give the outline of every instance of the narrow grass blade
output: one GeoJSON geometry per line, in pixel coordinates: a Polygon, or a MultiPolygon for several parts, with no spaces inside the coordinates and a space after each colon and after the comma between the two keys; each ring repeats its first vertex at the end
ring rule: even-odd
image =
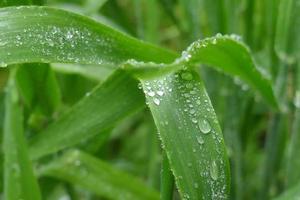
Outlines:
{"type": "Polygon", "coordinates": [[[176,183],[182,197],[186,199],[229,199],[229,179],[230,179],[228,162],[223,139],[214,111],[198,74],[191,71],[184,71],[174,75],[170,75],[160,79],[146,81],[142,81],[145,94],[151,111],[157,127],[166,153],[170,162],[170,165],[175,177],[176,183]]]}
{"type": "Polygon", "coordinates": [[[161,191],[160,199],[165,200],[171,200],[173,199],[174,185],[174,177],[171,170],[167,156],[164,152],[163,155],[162,165],[161,172],[161,187],[160,191],[161,191]]]}
{"type": "Polygon", "coordinates": [[[77,74],[88,79],[90,79],[98,82],[102,82],[112,74],[114,70],[114,68],[110,66],[102,66],[101,64],[101,67],[92,65],[85,65],[65,64],[61,64],[55,63],[57,64],[51,64],[51,68],[56,72],[64,74],[77,74]]]}
{"type": "Polygon", "coordinates": [[[4,171],[5,175],[4,192],[5,199],[14,200],[40,200],[41,198],[39,190],[27,152],[26,142],[23,134],[23,115],[21,106],[15,83],[14,76],[15,72],[13,71],[11,74],[7,90],[5,106],[4,138],[3,144],[4,148],[4,171]]]}
{"type": "MultiPolygon", "coordinates": [[[[43,7],[33,7],[5,8],[0,10],[0,25],[7,27],[0,33],[0,41],[2,41],[0,51],[2,66],[13,63],[28,62],[55,62],[72,63],[91,64],[112,63],[119,64],[129,59],[146,62],[150,61],[159,63],[163,62],[166,63],[174,61],[176,54],[151,45],[147,44],[124,35],[84,17],[65,11],[43,7]],[[39,23],[34,23],[37,19],[39,23]],[[11,14],[15,15],[11,18],[11,14]]],[[[267,80],[266,81],[256,69],[250,56],[248,50],[245,46],[229,37],[217,37],[201,41],[196,42],[189,47],[183,55],[182,59],[188,59],[188,62],[200,62],[214,66],[232,75],[236,75],[260,92],[261,94],[271,105],[276,106],[276,101],[273,95],[271,86],[267,80]],[[190,61],[188,56],[191,56],[190,61]]]]}
{"type": "Polygon", "coordinates": [[[298,159],[300,151],[299,144],[300,146],[300,64],[299,62],[296,66],[296,77],[295,75],[296,83],[296,89],[295,93],[294,102],[295,110],[293,122],[292,133],[290,142],[288,150],[287,163],[286,167],[288,168],[286,170],[287,174],[287,187],[291,187],[298,183],[300,179],[300,174],[299,170],[300,164],[300,159],[298,159]]]}
{"type": "Polygon", "coordinates": [[[59,87],[54,73],[51,69],[49,65],[45,64],[39,64],[36,63],[32,64],[24,64],[17,69],[16,76],[16,80],[18,89],[21,95],[22,100],[28,108],[33,110],[37,110],[43,114],[50,115],[57,109],[61,102],[61,96],[59,87]]]}
{"type": "Polygon", "coordinates": [[[107,163],[77,150],[69,151],[59,158],[53,161],[39,170],[40,175],[54,177],[82,187],[102,197],[119,200],[138,200],[142,199],[149,200],[158,200],[159,196],[157,192],[147,187],[140,181],[130,175],[120,171],[114,168],[107,163]]]}
{"type": "Polygon", "coordinates": [[[129,59],[134,59],[140,61],[169,62],[173,61],[175,54],[166,50],[162,49],[127,36],[86,17],[65,11],[48,7],[25,6],[21,7],[10,7],[0,9],[0,26],[1,30],[0,37],[0,49],[1,67],[10,64],[31,62],[54,63],[67,63],[96,64],[111,63],[118,64],[129,59]]]}
{"type": "Polygon", "coordinates": [[[79,142],[84,138],[86,139],[96,134],[101,130],[105,130],[115,125],[118,121],[142,108],[144,104],[144,97],[142,93],[138,88],[138,82],[125,72],[121,70],[117,71],[102,84],[97,87],[87,96],[78,103],[67,113],[61,117],[55,122],[48,127],[30,141],[30,151],[31,158],[35,159],[73,145],[79,142]]]}
{"type": "Polygon", "coordinates": [[[240,78],[241,80],[250,85],[253,89],[257,90],[264,99],[271,105],[276,108],[278,107],[272,87],[270,81],[268,80],[259,72],[254,63],[248,48],[242,43],[236,40],[236,36],[218,36],[201,40],[197,41],[190,45],[187,50],[183,52],[182,57],[177,61],[180,63],[203,63],[236,77],[240,78]]]}

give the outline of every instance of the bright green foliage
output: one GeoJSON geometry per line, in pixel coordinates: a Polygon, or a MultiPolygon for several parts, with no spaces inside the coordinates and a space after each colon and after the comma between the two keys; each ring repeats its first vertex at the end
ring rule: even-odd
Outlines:
{"type": "Polygon", "coordinates": [[[5,99],[5,110],[0,116],[0,125],[3,129],[3,138],[0,142],[4,152],[0,156],[0,170],[3,164],[4,173],[0,178],[4,186],[3,197],[8,200],[65,199],[79,200],[118,199],[154,199],[171,200],[184,199],[189,200],[212,199],[216,200],[235,199],[297,199],[299,195],[299,110],[300,104],[299,69],[299,0],[226,0],[222,1],[214,0],[80,0],[30,0],[26,1],[10,0],[0,1],[0,50],[0,67],[7,67],[0,70],[0,89],[6,84],[6,92],[0,96],[0,103],[5,99]]]}
{"type": "Polygon", "coordinates": [[[38,187],[37,182],[34,176],[31,163],[28,156],[26,142],[24,138],[23,118],[23,114],[22,109],[20,103],[20,99],[17,90],[15,82],[15,70],[12,72],[8,83],[5,104],[4,139],[3,137],[4,159],[4,199],[26,199],[39,200],[41,199],[40,192],[38,187]]]}

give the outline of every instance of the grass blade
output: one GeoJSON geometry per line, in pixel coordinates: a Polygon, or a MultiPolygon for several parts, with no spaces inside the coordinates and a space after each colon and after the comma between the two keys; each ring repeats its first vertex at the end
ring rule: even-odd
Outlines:
{"type": "Polygon", "coordinates": [[[205,91],[204,86],[197,73],[188,71],[181,72],[183,73],[168,76],[163,78],[147,81],[142,81],[145,94],[157,127],[166,153],[170,162],[170,165],[175,177],[176,183],[182,197],[186,199],[227,199],[229,194],[229,167],[221,132],[214,112],[209,99],[205,91]]]}
{"type": "Polygon", "coordinates": [[[22,199],[27,200],[37,200],[41,199],[41,198],[37,182],[34,176],[32,168],[27,151],[26,142],[24,138],[23,127],[23,116],[22,109],[20,105],[19,98],[16,87],[14,78],[15,70],[11,74],[7,90],[5,106],[4,138],[3,142],[5,159],[4,166],[5,179],[4,190],[5,199],[14,200],[18,200],[22,199]]]}
{"type": "Polygon", "coordinates": [[[37,110],[41,112],[46,115],[50,115],[57,109],[61,102],[61,96],[58,84],[54,73],[51,69],[49,65],[45,64],[39,64],[36,63],[32,64],[24,64],[17,69],[16,75],[16,79],[17,85],[23,101],[27,107],[33,110],[37,110]]]}
{"type": "Polygon", "coordinates": [[[236,40],[234,34],[232,37],[228,36],[217,36],[216,37],[208,38],[204,40],[200,40],[195,42],[188,47],[186,51],[184,51],[181,57],[178,62],[187,63],[203,63],[222,71],[232,76],[236,76],[246,83],[250,85],[254,89],[259,92],[262,97],[271,105],[276,108],[278,107],[272,87],[270,81],[265,78],[258,70],[255,66],[248,48],[242,43],[236,40]]]}
{"type": "Polygon", "coordinates": [[[56,121],[30,141],[30,154],[33,159],[36,159],[40,157],[60,150],[73,145],[79,142],[84,138],[86,139],[96,134],[101,130],[105,130],[113,126],[119,121],[130,114],[135,112],[143,107],[144,103],[144,97],[141,91],[137,89],[138,82],[129,75],[121,70],[118,70],[102,84],[97,87],[87,96],[74,106],[71,110],[56,121]]]}
{"type": "Polygon", "coordinates": [[[124,200],[141,200],[139,199],[152,200],[159,199],[158,193],[147,187],[142,182],[131,176],[114,168],[108,164],[89,155],[84,153],[77,150],[69,151],[59,158],[53,161],[49,164],[43,167],[39,170],[41,175],[55,177],[80,186],[102,197],[105,197],[109,199],[124,200]]]}
{"type": "Polygon", "coordinates": [[[9,64],[33,62],[52,63],[69,63],[92,64],[114,63],[118,64],[129,59],[134,59],[140,61],[169,62],[173,61],[175,54],[168,51],[140,41],[113,30],[86,17],[65,11],[46,7],[24,6],[22,7],[10,7],[0,9],[0,26],[1,30],[0,39],[1,44],[0,49],[0,55],[1,61],[0,65],[5,66],[9,64]]]}
{"type": "Polygon", "coordinates": [[[161,192],[160,199],[167,200],[171,200],[173,199],[174,183],[174,177],[170,168],[169,162],[166,154],[164,152],[163,156],[161,172],[161,192]]]}

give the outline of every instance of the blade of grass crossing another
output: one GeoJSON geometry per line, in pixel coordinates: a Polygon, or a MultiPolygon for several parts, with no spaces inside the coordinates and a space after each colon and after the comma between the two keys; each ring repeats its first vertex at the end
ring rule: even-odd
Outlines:
{"type": "MultiPolygon", "coordinates": [[[[37,62],[58,63],[103,64],[108,63],[119,65],[130,59],[143,62],[170,63],[176,60],[177,54],[135,39],[125,35],[85,17],[72,13],[52,8],[31,6],[14,8],[15,7],[0,9],[0,27],[5,27],[0,35],[0,55],[1,61],[0,65],[4,66],[15,63],[32,62],[37,62]]],[[[248,49],[241,43],[227,36],[221,37],[213,37],[208,39],[195,42],[186,50],[178,61],[183,65],[191,63],[202,63],[207,64],[223,71],[231,75],[237,76],[258,91],[269,103],[275,107],[277,106],[269,81],[264,78],[255,67],[248,49]]]]}
{"type": "Polygon", "coordinates": [[[4,180],[4,193],[5,199],[14,200],[40,200],[41,198],[37,182],[33,173],[31,162],[29,160],[26,143],[24,136],[23,123],[23,114],[14,78],[15,71],[11,69],[10,79],[7,88],[5,107],[4,137],[3,145],[4,147],[4,174],[5,172],[4,180]]]}
{"type": "Polygon", "coordinates": [[[30,147],[29,151],[32,159],[35,159],[71,146],[76,144],[84,138],[86,139],[96,134],[101,130],[106,130],[114,125],[120,120],[142,108],[144,104],[144,98],[142,91],[138,90],[138,83],[135,79],[131,78],[129,74],[121,70],[117,70],[113,75],[108,78],[104,83],[99,85],[89,94],[79,102],[68,112],[61,117],[55,122],[50,125],[30,141],[30,147]],[[79,124],[81,126],[74,126],[79,124]]]}
{"type": "Polygon", "coordinates": [[[159,132],[159,135],[162,141],[163,147],[169,159],[171,168],[174,174],[177,186],[183,199],[229,199],[229,178],[230,180],[228,161],[226,156],[224,143],[219,125],[209,99],[205,91],[204,86],[198,74],[192,71],[184,71],[174,75],[170,75],[160,79],[142,81],[148,104],[159,132]]]}
{"type": "Polygon", "coordinates": [[[10,64],[33,62],[52,63],[69,63],[92,64],[101,64],[106,63],[119,64],[129,59],[134,59],[138,61],[172,62],[176,54],[171,52],[125,35],[95,21],[83,16],[69,12],[53,8],[32,6],[23,6],[19,7],[10,7],[0,9],[0,26],[1,30],[0,37],[0,55],[1,59],[0,66],[6,66],[10,64]]]}

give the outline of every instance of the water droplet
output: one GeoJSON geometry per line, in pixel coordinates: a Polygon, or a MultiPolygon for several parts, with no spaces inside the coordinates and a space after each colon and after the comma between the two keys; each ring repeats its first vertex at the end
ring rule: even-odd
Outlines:
{"type": "Polygon", "coordinates": [[[8,43],[6,42],[4,42],[0,41],[0,47],[3,46],[4,46],[8,43]]]}
{"type": "Polygon", "coordinates": [[[201,119],[198,124],[200,129],[202,133],[207,134],[211,131],[211,127],[209,123],[206,119],[201,119]]]}
{"type": "Polygon", "coordinates": [[[215,37],[212,41],[212,44],[217,44],[217,41],[215,37]]]}
{"type": "Polygon", "coordinates": [[[138,85],[138,89],[142,89],[142,84],[140,82],[138,85]]]}
{"type": "Polygon", "coordinates": [[[194,114],[196,111],[193,109],[192,108],[189,112],[190,114],[194,114]]]}
{"type": "Polygon", "coordinates": [[[210,175],[213,180],[217,180],[218,178],[218,167],[216,163],[216,161],[212,161],[211,163],[210,170],[210,175]]]}
{"type": "Polygon", "coordinates": [[[185,87],[189,89],[193,88],[193,84],[192,83],[188,83],[184,86],[187,86],[185,87]]]}
{"type": "Polygon", "coordinates": [[[150,90],[147,94],[151,97],[154,97],[155,96],[155,92],[151,91],[150,90]]]}
{"type": "Polygon", "coordinates": [[[157,91],[157,93],[159,96],[163,96],[164,94],[164,92],[162,91],[157,91]]]}
{"type": "Polygon", "coordinates": [[[156,105],[160,105],[160,100],[158,98],[154,98],[153,101],[156,105]]]}
{"type": "Polygon", "coordinates": [[[192,122],[196,124],[198,122],[197,119],[193,118],[192,117],[192,122]]]}
{"type": "Polygon", "coordinates": [[[202,136],[198,136],[196,137],[197,139],[198,144],[202,145],[203,143],[204,145],[204,138],[203,140],[202,136]]]}
{"type": "Polygon", "coordinates": [[[192,80],[193,79],[193,75],[189,72],[185,72],[181,74],[181,78],[185,80],[192,80]]]}
{"type": "Polygon", "coordinates": [[[0,62],[0,67],[2,68],[7,67],[7,64],[3,62],[0,62]]]}
{"type": "Polygon", "coordinates": [[[216,36],[217,37],[222,37],[222,34],[221,33],[217,33],[216,36]]]}

